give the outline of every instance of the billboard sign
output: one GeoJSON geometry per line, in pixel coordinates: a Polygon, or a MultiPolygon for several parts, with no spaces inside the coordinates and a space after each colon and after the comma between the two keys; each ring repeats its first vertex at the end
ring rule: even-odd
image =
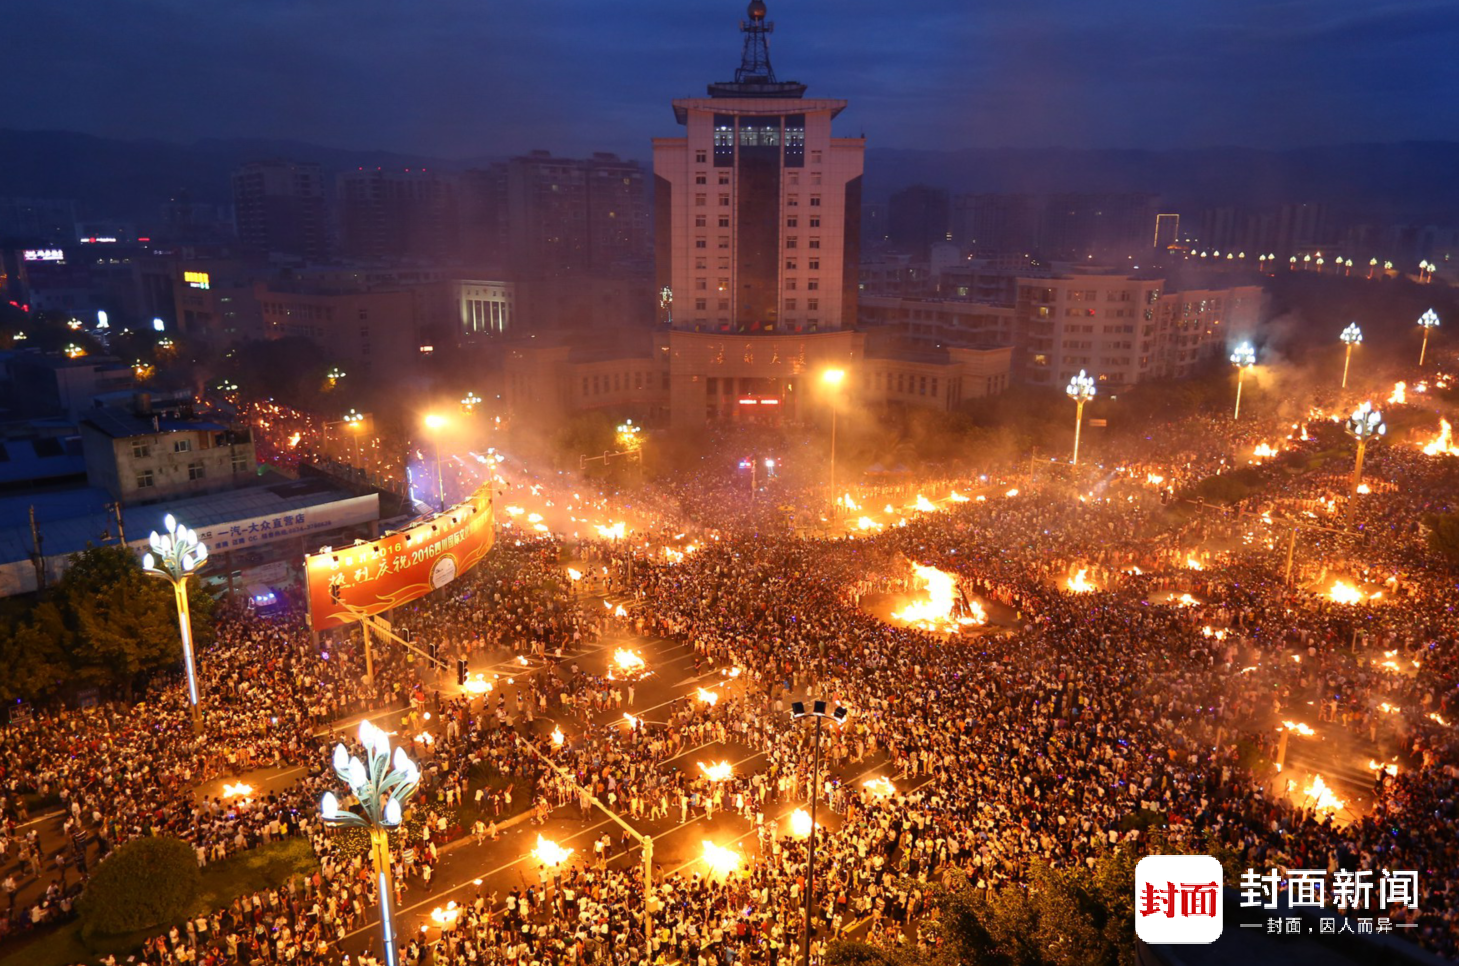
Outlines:
{"type": "Polygon", "coordinates": [[[325,550],[305,558],[310,624],[314,631],[340,626],[357,620],[351,608],[371,616],[419,598],[447,584],[476,565],[494,543],[494,517],[490,487],[484,485],[467,500],[406,529],[371,541],[343,548],[325,550]]]}

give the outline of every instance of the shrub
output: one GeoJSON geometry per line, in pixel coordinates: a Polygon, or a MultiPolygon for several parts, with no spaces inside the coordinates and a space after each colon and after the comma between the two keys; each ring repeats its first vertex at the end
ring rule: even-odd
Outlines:
{"type": "Polygon", "coordinates": [[[200,875],[193,847],[178,838],[160,837],[134,840],[123,845],[99,865],[81,898],[79,908],[83,930],[86,935],[110,935],[132,932],[170,922],[189,913],[199,895],[200,875]]]}

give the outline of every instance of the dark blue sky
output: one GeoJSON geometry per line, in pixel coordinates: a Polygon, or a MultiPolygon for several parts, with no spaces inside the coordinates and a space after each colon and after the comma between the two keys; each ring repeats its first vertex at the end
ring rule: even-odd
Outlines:
{"type": "MultiPolygon", "coordinates": [[[[540,146],[563,154],[603,149],[647,157],[649,137],[676,135],[668,100],[702,94],[706,82],[728,78],[737,64],[743,3],[735,0],[640,0],[632,5],[582,0],[432,0],[426,3],[374,0],[21,0],[5,5],[6,55],[0,59],[0,126],[187,141],[208,137],[294,138],[338,147],[387,149],[450,156],[509,154],[540,146]]],[[[779,77],[809,83],[809,95],[848,98],[841,133],[866,133],[875,147],[953,148],[978,146],[1185,147],[1232,145],[1279,147],[1358,141],[1454,138],[1459,89],[1459,0],[1015,0],[995,3],[972,0],[767,0],[777,28],[771,53],[779,77]]]]}

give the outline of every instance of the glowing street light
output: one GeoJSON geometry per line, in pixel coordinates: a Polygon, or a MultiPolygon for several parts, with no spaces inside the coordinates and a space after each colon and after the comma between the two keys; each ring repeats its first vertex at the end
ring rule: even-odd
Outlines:
{"type": "Polygon", "coordinates": [[[474,413],[476,406],[482,403],[483,399],[473,391],[466,394],[461,401],[461,407],[462,411],[469,414],[474,413]]]}
{"type": "Polygon", "coordinates": [[[808,857],[803,945],[803,966],[810,966],[810,948],[811,922],[814,888],[814,872],[816,849],[816,812],[820,792],[819,769],[822,721],[828,719],[839,725],[843,724],[849,712],[848,707],[840,706],[829,712],[827,702],[816,699],[808,711],[804,702],[798,701],[792,703],[792,718],[795,723],[810,717],[815,719],[813,762],[810,789],[811,800],[810,821],[808,836],[808,857]]]}
{"type": "Polygon", "coordinates": [[[1346,387],[1352,350],[1354,346],[1362,343],[1362,333],[1356,322],[1351,322],[1342,332],[1340,336],[1341,341],[1346,345],[1345,361],[1341,388],[1345,389],[1346,387]]]}
{"type": "Polygon", "coordinates": [[[327,825],[368,829],[380,904],[382,937],[386,966],[398,966],[391,909],[393,890],[388,832],[401,824],[404,806],[415,793],[420,782],[420,771],[401,747],[396,747],[392,758],[389,736],[367,720],[360,723],[359,736],[369,760],[368,768],[359,757],[350,755],[343,744],[335,744],[332,763],[336,775],[348,785],[360,804],[363,814],[341,809],[333,792],[326,792],[321,799],[320,815],[327,825]]]}
{"type": "Polygon", "coordinates": [[[1094,379],[1086,374],[1085,370],[1081,369],[1077,376],[1073,376],[1065,391],[1076,403],[1076,431],[1071,465],[1077,465],[1078,455],[1082,425],[1082,411],[1085,403],[1096,395],[1096,388],[1094,379]]]}
{"type": "Polygon", "coordinates": [[[337,366],[333,366],[328,371],[326,375],[330,388],[334,388],[340,380],[346,377],[347,373],[341,368],[337,366]]]}
{"type": "Polygon", "coordinates": [[[1250,342],[1244,342],[1237,347],[1230,357],[1230,361],[1238,369],[1238,385],[1233,416],[1233,420],[1239,419],[1240,403],[1245,371],[1254,366],[1256,357],[1254,348],[1250,342]]]}
{"type": "Polygon", "coordinates": [[[1431,330],[1440,325],[1440,320],[1434,309],[1430,308],[1417,320],[1417,324],[1423,328],[1423,339],[1419,362],[1420,367],[1424,364],[1427,343],[1431,330]]]}
{"type": "Polygon", "coordinates": [[[1387,431],[1380,412],[1374,409],[1370,402],[1365,402],[1354,411],[1347,421],[1344,431],[1357,441],[1356,463],[1351,483],[1352,496],[1356,496],[1361,480],[1365,449],[1368,442],[1384,435],[1387,431]]]}
{"type": "Polygon", "coordinates": [[[830,444],[830,478],[829,483],[832,514],[836,513],[835,452],[837,414],[840,388],[846,377],[845,369],[833,368],[822,371],[821,378],[823,384],[827,386],[831,395],[831,415],[832,413],[830,444]]]}
{"type": "Polygon", "coordinates": [[[439,496],[442,513],[446,508],[446,504],[444,492],[444,479],[441,461],[439,431],[448,425],[448,420],[443,416],[436,414],[427,414],[424,418],[424,424],[427,430],[431,432],[434,442],[439,496]]]}
{"type": "Polygon", "coordinates": [[[354,436],[356,459],[356,464],[362,464],[359,436],[364,427],[365,416],[352,407],[342,418],[342,422],[347,430],[354,436]]]}
{"type": "Polygon", "coordinates": [[[207,563],[208,555],[207,547],[198,538],[195,532],[179,525],[171,513],[163,518],[167,533],[161,536],[154,530],[148,539],[151,550],[143,555],[142,569],[149,574],[168,580],[174,589],[194,731],[200,733],[202,725],[194,657],[186,583],[188,578],[207,563]]]}

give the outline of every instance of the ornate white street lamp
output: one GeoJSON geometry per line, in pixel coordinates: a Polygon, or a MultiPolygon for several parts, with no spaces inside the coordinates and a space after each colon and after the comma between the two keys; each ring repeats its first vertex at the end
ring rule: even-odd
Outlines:
{"type": "Polygon", "coordinates": [[[1423,328],[1423,340],[1419,362],[1421,368],[1424,363],[1427,343],[1431,330],[1440,325],[1440,320],[1434,309],[1430,308],[1417,320],[1417,324],[1423,328]]]}
{"type": "Polygon", "coordinates": [[[1384,436],[1386,431],[1381,412],[1373,409],[1370,402],[1365,402],[1352,413],[1346,423],[1345,430],[1357,443],[1356,463],[1351,483],[1352,496],[1356,496],[1361,480],[1366,445],[1371,440],[1384,436]]]}
{"type": "Polygon", "coordinates": [[[1342,382],[1342,389],[1346,388],[1352,349],[1356,345],[1362,343],[1362,333],[1356,322],[1351,322],[1342,332],[1340,336],[1341,341],[1346,345],[1345,361],[1342,382]]]}
{"type": "Polygon", "coordinates": [[[805,910],[803,945],[803,966],[810,966],[811,921],[814,891],[814,871],[816,848],[816,823],[815,818],[820,791],[819,767],[822,721],[829,720],[838,725],[843,724],[850,711],[846,706],[839,706],[830,711],[826,701],[815,700],[809,710],[802,701],[792,702],[792,718],[795,723],[810,717],[815,719],[813,762],[810,793],[811,797],[810,830],[808,844],[808,863],[806,879],[805,910]]]}
{"type": "Polygon", "coordinates": [[[334,793],[326,792],[321,798],[320,812],[323,822],[332,826],[366,828],[371,838],[371,854],[379,897],[382,937],[386,966],[398,966],[391,905],[394,896],[388,833],[401,824],[404,806],[417,791],[420,779],[419,769],[407,756],[403,747],[395,747],[392,759],[389,736],[368,721],[362,721],[359,730],[359,739],[365,748],[368,764],[349,754],[344,744],[336,744],[331,762],[336,775],[349,786],[360,805],[361,813],[341,809],[334,793]]]}
{"type": "Polygon", "coordinates": [[[1085,403],[1096,395],[1096,387],[1094,379],[1086,374],[1085,370],[1081,369],[1079,373],[1072,378],[1066,389],[1067,395],[1076,402],[1076,430],[1071,465],[1077,465],[1079,447],[1082,425],[1082,411],[1085,403]]]}
{"type": "Polygon", "coordinates": [[[194,731],[199,733],[202,726],[186,584],[188,578],[206,563],[208,556],[207,548],[198,538],[195,532],[178,524],[170,512],[163,520],[168,532],[161,536],[155,531],[151,532],[149,540],[151,551],[144,554],[142,566],[146,573],[166,579],[172,584],[175,596],[194,731]]]}
{"type": "Polygon", "coordinates": [[[1230,357],[1230,361],[1238,369],[1238,385],[1233,416],[1233,420],[1239,419],[1239,411],[1245,371],[1254,366],[1256,357],[1254,348],[1250,342],[1244,342],[1237,347],[1230,357]]]}

